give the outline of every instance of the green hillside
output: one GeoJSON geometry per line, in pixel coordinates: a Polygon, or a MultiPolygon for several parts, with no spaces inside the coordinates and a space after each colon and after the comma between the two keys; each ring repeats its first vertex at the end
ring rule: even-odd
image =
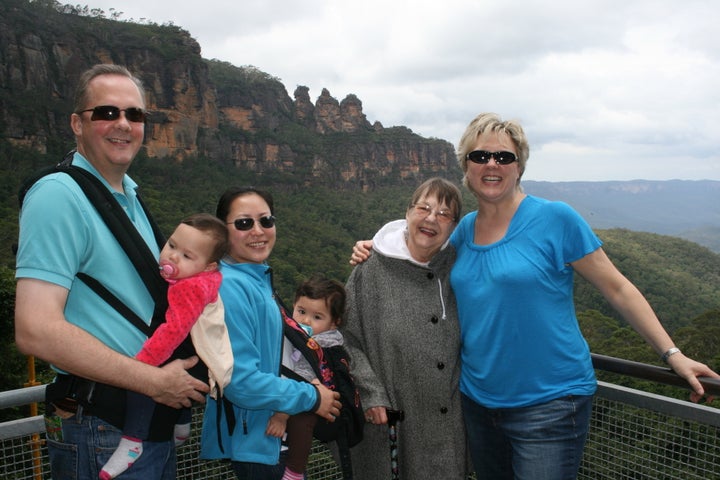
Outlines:
{"type": "MultiPolygon", "coordinates": [[[[224,167],[206,159],[176,163],[140,157],[129,173],[142,185],[142,194],[164,230],[168,232],[185,215],[198,211],[214,212],[216,200],[224,189],[231,185],[250,184],[268,188],[275,196],[278,221],[278,242],[270,261],[280,293],[288,301],[298,281],[316,271],[322,271],[344,282],[351,270],[347,258],[356,239],[369,238],[385,222],[402,216],[412,188],[403,186],[380,187],[370,192],[350,192],[321,187],[258,183],[258,179],[233,168],[224,167]]],[[[720,366],[720,329],[712,326],[720,324],[720,256],[696,244],[673,237],[622,230],[599,230],[599,235],[609,256],[648,298],[666,327],[676,335],[678,343],[701,359],[720,366]]],[[[0,260],[5,267],[0,272],[0,319],[3,335],[0,346],[3,350],[1,389],[18,387],[23,380],[24,360],[14,352],[12,329],[12,305],[14,285],[12,274],[14,259],[10,247],[17,234],[17,186],[25,174],[38,166],[32,154],[2,166],[0,186],[3,231],[0,260]]],[[[576,302],[582,327],[594,352],[641,361],[657,362],[657,358],[634,332],[621,322],[603,299],[581,278],[576,283],[576,302]]]]}
{"type": "MultiPolygon", "coordinates": [[[[689,320],[709,310],[720,308],[720,256],[697,244],[674,237],[648,233],[643,233],[622,229],[596,231],[604,243],[603,248],[623,274],[635,283],[648,300],[667,329],[671,332],[687,324],[689,320]]],[[[576,304],[578,312],[593,309],[612,317],[619,318],[601,296],[586,281],[576,281],[576,304]]]]}

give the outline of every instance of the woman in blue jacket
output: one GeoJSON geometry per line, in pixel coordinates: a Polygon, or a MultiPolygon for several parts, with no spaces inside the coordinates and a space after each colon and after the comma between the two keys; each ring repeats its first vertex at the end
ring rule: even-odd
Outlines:
{"type": "Polygon", "coordinates": [[[250,187],[228,189],[219,200],[216,215],[228,225],[230,244],[229,252],[220,264],[223,277],[220,292],[225,308],[225,317],[234,357],[233,371],[230,383],[224,390],[225,406],[208,396],[203,425],[201,451],[201,459],[231,459],[237,479],[281,479],[284,467],[279,463],[280,439],[265,434],[267,421],[274,412],[281,411],[291,415],[310,410],[331,421],[339,414],[340,403],[337,394],[320,385],[299,382],[279,377],[283,338],[283,325],[280,309],[274,298],[271,270],[266,263],[276,241],[275,218],[273,214],[273,200],[269,193],[250,187]]]}

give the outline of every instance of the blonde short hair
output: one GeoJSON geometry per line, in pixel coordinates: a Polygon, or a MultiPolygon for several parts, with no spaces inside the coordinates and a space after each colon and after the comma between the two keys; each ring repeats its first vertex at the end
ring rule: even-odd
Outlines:
{"type": "MultiPolygon", "coordinates": [[[[517,160],[521,177],[524,172],[529,155],[529,146],[527,138],[521,125],[516,120],[509,120],[503,121],[500,116],[494,113],[481,113],[472,120],[461,137],[458,145],[457,158],[464,175],[467,173],[467,155],[473,148],[478,138],[483,135],[491,133],[505,133],[512,141],[517,151],[517,160]]],[[[463,177],[463,184],[467,187],[466,177],[463,177]]]]}

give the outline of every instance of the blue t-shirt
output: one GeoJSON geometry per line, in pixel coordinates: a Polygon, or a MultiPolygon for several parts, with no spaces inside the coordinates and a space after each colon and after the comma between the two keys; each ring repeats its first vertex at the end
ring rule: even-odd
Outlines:
{"type": "MultiPolygon", "coordinates": [[[[56,173],[44,177],[36,182],[26,195],[20,217],[19,246],[16,263],[16,278],[34,278],[61,286],[69,290],[64,313],[68,321],[84,329],[114,350],[133,357],[140,349],[146,337],[81,281],[76,278],[77,272],[83,272],[96,279],[149,324],[154,310],[154,303],[141,278],[115,238],[77,183],[66,173],[56,173]]],[[[123,181],[124,194],[113,191],[115,198],[119,201],[155,256],[159,257],[159,248],[155,241],[151,226],[137,199],[135,183],[126,175],[123,181]]],[[[75,153],[72,164],[92,172],[112,191],[109,185],[82,155],[75,153]]]]}
{"type": "Polygon", "coordinates": [[[476,402],[489,408],[512,408],[540,404],[569,394],[592,395],[597,387],[588,346],[579,329],[573,299],[573,269],[569,264],[598,249],[602,243],[581,216],[566,204],[528,196],[521,203],[510,223],[504,239],[489,245],[474,244],[474,227],[477,211],[466,214],[450,238],[457,251],[457,258],[451,273],[451,283],[457,299],[462,339],[462,367],[460,390],[476,402]]]}

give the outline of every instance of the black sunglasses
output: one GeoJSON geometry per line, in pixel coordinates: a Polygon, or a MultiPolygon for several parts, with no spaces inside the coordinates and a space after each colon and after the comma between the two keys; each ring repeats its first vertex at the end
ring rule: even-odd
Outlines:
{"type": "Polygon", "coordinates": [[[516,161],[517,157],[514,153],[506,151],[492,152],[481,150],[476,150],[466,154],[466,159],[478,164],[488,164],[491,158],[495,159],[496,164],[501,165],[508,165],[516,161]]]}
{"type": "MultiPolygon", "coordinates": [[[[240,231],[248,231],[252,229],[255,223],[255,219],[251,218],[240,218],[226,224],[233,224],[236,229],[240,231]]],[[[271,229],[275,224],[276,218],[271,215],[269,216],[264,216],[259,218],[258,221],[261,227],[265,229],[271,229]]]]}
{"type": "Polygon", "coordinates": [[[120,118],[120,113],[125,111],[125,116],[128,121],[141,123],[146,121],[147,113],[142,108],[132,107],[124,109],[120,109],[119,107],[110,105],[103,105],[101,106],[97,106],[91,109],[82,110],[76,113],[80,114],[87,112],[92,112],[91,121],[114,121],[120,118]]]}

